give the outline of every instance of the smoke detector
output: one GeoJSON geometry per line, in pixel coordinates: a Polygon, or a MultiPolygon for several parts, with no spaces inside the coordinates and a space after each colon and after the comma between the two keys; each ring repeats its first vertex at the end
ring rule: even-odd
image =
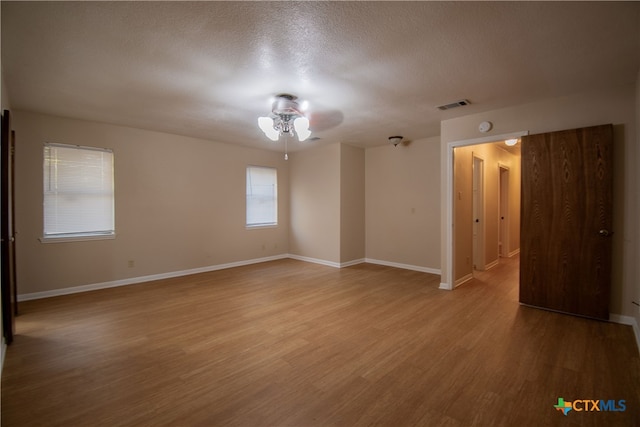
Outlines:
{"type": "Polygon", "coordinates": [[[493,125],[491,122],[487,121],[484,121],[479,124],[478,129],[480,132],[484,133],[488,132],[492,129],[493,125]]]}

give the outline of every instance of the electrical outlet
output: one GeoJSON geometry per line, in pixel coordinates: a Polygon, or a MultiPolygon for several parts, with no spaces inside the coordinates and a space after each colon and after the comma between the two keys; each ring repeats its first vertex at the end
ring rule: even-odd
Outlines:
{"type": "Polygon", "coordinates": [[[135,267],[135,261],[133,260],[129,260],[128,263],[128,268],[132,268],[135,267]]]}

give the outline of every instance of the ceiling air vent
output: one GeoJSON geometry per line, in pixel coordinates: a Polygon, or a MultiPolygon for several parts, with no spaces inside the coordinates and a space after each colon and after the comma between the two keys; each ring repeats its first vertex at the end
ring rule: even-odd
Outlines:
{"type": "Polygon", "coordinates": [[[471,104],[468,100],[464,99],[463,100],[455,101],[455,102],[444,105],[438,106],[437,108],[441,110],[447,110],[464,106],[471,104]]]}

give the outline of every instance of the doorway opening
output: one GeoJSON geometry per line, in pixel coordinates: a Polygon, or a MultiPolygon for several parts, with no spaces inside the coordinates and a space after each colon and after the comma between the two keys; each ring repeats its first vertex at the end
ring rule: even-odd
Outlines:
{"type": "Polygon", "coordinates": [[[501,258],[511,257],[519,253],[520,201],[520,143],[511,148],[505,144],[505,140],[528,135],[528,131],[450,143],[448,147],[447,210],[447,225],[443,233],[447,256],[441,289],[452,289],[473,278],[475,272],[485,271],[497,265],[501,258]]]}

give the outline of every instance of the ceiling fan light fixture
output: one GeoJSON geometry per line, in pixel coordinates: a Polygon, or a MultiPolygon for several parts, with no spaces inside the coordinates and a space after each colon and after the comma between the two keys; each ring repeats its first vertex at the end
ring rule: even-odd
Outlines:
{"type": "Polygon", "coordinates": [[[264,132],[267,137],[273,141],[277,141],[279,139],[280,133],[275,127],[274,120],[270,117],[258,117],[258,125],[260,129],[264,132]]]}
{"type": "Polygon", "coordinates": [[[309,121],[306,117],[297,117],[294,121],[294,125],[295,131],[298,136],[299,141],[303,141],[307,139],[311,134],[309,127],[309,121]]]}

